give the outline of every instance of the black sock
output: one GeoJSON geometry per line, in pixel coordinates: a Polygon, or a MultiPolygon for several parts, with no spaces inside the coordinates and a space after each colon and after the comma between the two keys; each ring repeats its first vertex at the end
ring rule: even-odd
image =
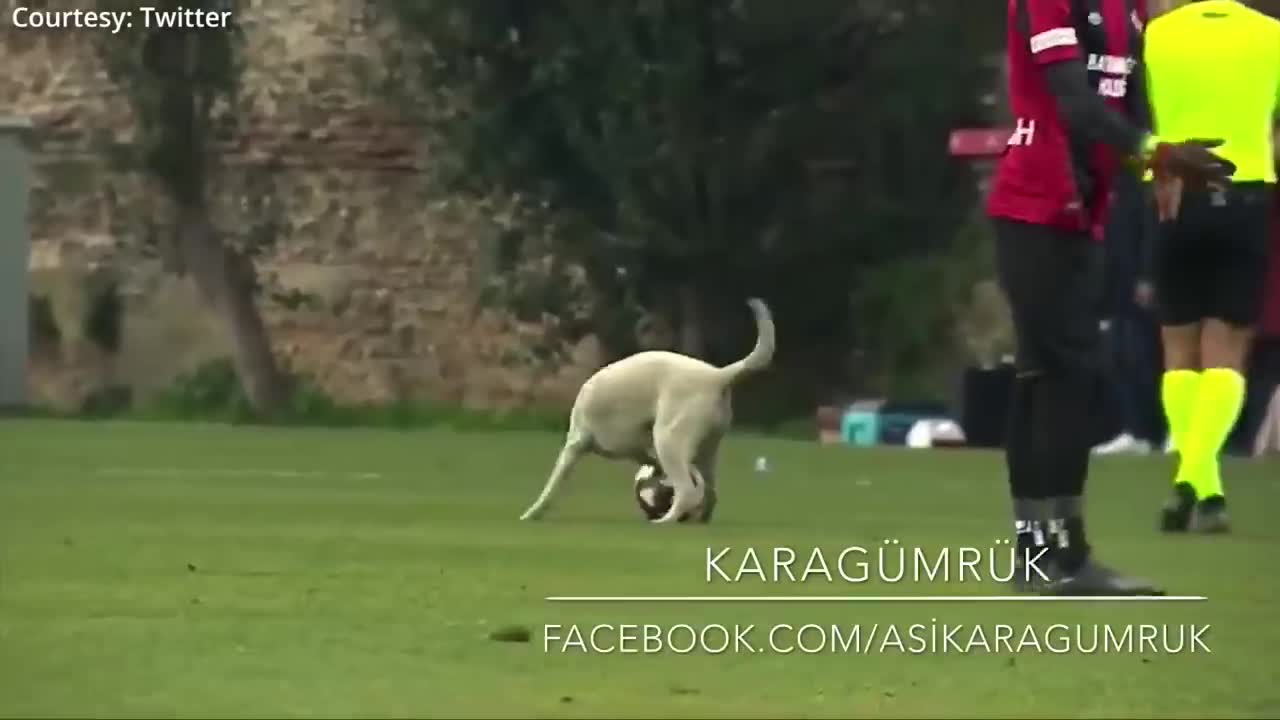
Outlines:
{"type": "Polygon", "coordinates": [[[1036,376],[1020,376],[1015,381],[1009,409],[1006,437],[1006,462],[1008,481],[1013,507],[1015,537],[1020,559],[1026,551],[1044,546],[1043,524],[1047,516],[1044,505],[1047,489],[1036,464],[1034,411],[1036,376]]]}
{"type": "Polygon", "coordinates": [[[1035,387],[1034,412],[1031,424],[1034,429],[1033,463],[1044,485],[1046,499],[1044,532],[1048,549],[1047,560],[1067,572],[1073,572],[1083,564],[1089,553],[1089,546],[1084,536],[1083,499],[1091,448],[1091,416],[1097,390],[1096,379],[1091,373],[1046,373],[1035,387]]]}
{"type": "Polygon", "coordinates": [[[1048,534],[1054,564],[1068,574],[1075,572],[1089,559],[1090,547],[1086,538],[1083,518],[1078,515],[1062,518],[1056,517],[1048,522],[1048,534]]]}
{"type": "MultiPolygon", "coordinates": [[[[1015,519],[1015,545],[1016,551],[1015,562],[1020,564],[1039,557],[1041,550],[1047,548],[1048,539],[1045,530],[1045,522],[1037,518],[1028,520],[1020,519],[1015,519]]],[[[1015,518],[1019,514],[1015,509],[1015,518]]]]}

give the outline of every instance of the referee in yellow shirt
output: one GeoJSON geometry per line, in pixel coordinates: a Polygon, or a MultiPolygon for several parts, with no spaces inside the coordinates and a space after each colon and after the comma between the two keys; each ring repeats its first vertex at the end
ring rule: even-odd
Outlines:
{"type": "Polygon", "coordinates": [[[1160,391],[1172,439],[1179,456],[1173,496],[1161,512],[1164,531],[1222,532],[1228,529],[1225,498],[1218,463],[1219,453],[1240,412],[1245,392],[1244,362],[1260,312],[1265,275],[1271,188],[1276,181],[1272,128],[1280,94],[1280,23],[1236,0],[1194,0],[1151,21],[1145,31],[1144,54],[1154,133],[1165,142],[1212,137],[1225,141],[1215,151],[1238,167],[1230,184],[1224,187],[1184,187],[1177,179],[1156,178],[1155,193],[1162,224],[1154,259],[1154,277],[1160,309],[1165,366],[1160,391]]]}

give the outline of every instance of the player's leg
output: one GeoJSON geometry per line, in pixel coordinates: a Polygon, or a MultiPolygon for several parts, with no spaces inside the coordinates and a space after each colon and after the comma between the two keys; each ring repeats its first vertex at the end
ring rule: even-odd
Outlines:
{"type": "Polygon", "coordinates": [[[1149,351],[1145,346],[1144,324],[1150,322],[1134,308],[1123,308],[1112,316],[1103,333],[1104,344],[1107,348],[1107,397],[1114,412],[1102,413],[1104,417],[1114,417],[1118,432],[1114,436],[1109,434],[1106,442],[1092,448],[1095,454],[1103,455],[1117,453],[1145,453],[1151,449],[1156,433],[1149,418],[1146,406],[1150,383],[1146,365],[1150,362],[1149,351]]]}
{"type": "Polygon", "coordinates": [[[1100,306],[1102,259],[1099,247],[1081,235],[1060,233],[1053,238],[1055,277],[1040,279],[1045,301],[1044,345],[1050,349],[1036,393],[1034,422],[1037,436],[1036,463],[1049,491],[1048,541],[1059,578],[1048,588],[1051,593],[1066,595],[1144,595],[1161,593],[1148,582],[1122,574],[1096,561],[1086,531],[1084,496],[1088,473],[1095,412],[1103,392],[1102,351],[1097,312],[1100,306]]]}
{"type": "Polygon", "coordinates": [[[1262,423],[1266,406],[1274,389],[1273,375],[1268,365],[1269,339],[1263,335],[1260,327],[1250,346],[1245,364],[1245,375],[1247,379],[1244,403],[1237,423],[1227,441],[1229,446],[1237,437],[1241,448],[1252,454],[1262,423]]]}
{"type": "Polygon", "coordinates": [[[1205,321],[1201,342],[1205,367],[1187,436],[1183,465],[1187,479],[1195,490],[1197,501],[1193,528],[1205,532],[1222,532],[1228,528],[1225,497],[1219,464],[1219,454],[1242,409],[1246,388],[1243,361],[1252,337],[1252,330],[1215,319],[1205,321]]]}
{"type": "Polygon", "coordinates": [[[1103,322],[1102,333],[1103,345],[1106,349],[1105,373],[1107,381],[1106,402],[1100,416],[1108,419],[1100,434],[1099,443],[1093,447],[1093,454],[1106,455],[1130,452],[1135,449],[1136,439],[1134,432],[1133,409],[1130,399],[1131,390],[1127,385],[1125,374],[1127,356],[1126,340],[1119,313],[1114,313],[1103,322]]]}
{"type": "MultiPolygon", "coordinates": [[[[1014,585],[1021,590],[1033,590],[1035,577],[1021,571],[1028,560],[1047,550],[1045,527],[1048,518],[1047,489],[1038,470],[1036,454],[1038,436],[1037,427],[1033,420],[1036,409],[1036,389],[1039,384],[1040,373],[1029,365],[1018,369],[1008,407],[1005,446],[1006,469],[1013,512],[1016,554],[1019,571],[1014,573],[1014,585]]],[[[1027,347],[1027,343],[1021,342],[1020,347],[1027,347]]]]}
{"type": "Polygon", "coordinates": [[[1201,374],[1199,343],[1204,306],[1203,246],[1198,241],[1195,230],[1199,211],[1193,198],[1189,198],[1178,221],[1162,223],[1155,259],[1155,289],[1160,318],[1164,368],[1161,382],[1160,395],[1173,449],[1177,452],[1177,468],[1172,475],[1172,493],[1161,510],[1160,526],[1166,532],[1179,532],[1188,529],[1194,508],[1195,492],[1182,467],[1188,430],[1200,388],[1201,374]]]}
{"type": "Polygon", "coordinates": [[[1225,499],[1218,458],[1242,408],[1246,389],[1244,365],[1261,309],[1266,269],[1266,249],[1271,195],[1263,184],[1247,184],[1233,187],[1219,202],[1210,201],[1208,210],[1213,222],[1206,228],[1205,239],[1212,242],[1213,258],[1204,270],[1208,279],[1203,329],[1200,340],[1200,355],[1203,367],[1199,391],[1191,414],[1183,457],[1186,478],[1196,490],[1197,504],[1193,528],[1210,533],[1227,530],[1225,499]]]}
{"type": "Polygon", "coordinates": [[[1048,492],[1047,532],[1055,566],[1067,575],[1075,574],[1090,554],[1084,526],[1084,489],[1087,477],[1094,421],[1093,412],[1099,405],[1104,387],[1103,341],[1096,312],[1100,309],[1102,269],[1101,249],[1084,236],[1060,233],[1052,239],[1054,276],[1039,279],[1046,303],[1040,319],[1045,350],[1043,375],[1037,387],[1033,421],[1038,439],[1036,465],[1048,492]]]}
{"type": "Polygon", "coordinates": [[[1191,409],[1198,391],[1200,376],[1200,357],[1199,353],[1201,324],[1197,322],[1161,326],[1161,340],[1164,358],[1164,370],[1161,380],[1160,397],[1172,442],[1173,449],[1178,450],[1185,445],[1187,428],[1190,420],[1191,409]]]}
{"type": "Polygon", "coordinates": [[[1131,390],[1130,397],[1137,437],[1149,448],[1159,448],[1164,445],[1165,421],[1159,398],[1159,372],[1157,368],[1161,360],[1159,355],[1158,324],[1155,318],[1149,311],[1139,309],[1126,316],[1123,325],[1127,328],[1129,341],[1128,369],[1126,375],[1126,384],[1131,390]]]}
{"type": "Polygon", "coordinates": [[[1161,400],[1163,365],[1159,323],[1153,307],[1144,314],[1142,324],[1144,359],[1139,368],[1135,369],[1135,375],[1139,384],[1143,389],[1139,399],[1142,417],[1148,430],[1152,447],[1158,451],[1164,450],[1167,445],[1171,443],[1167,420],[1161,400]]]}
{"type": "Polygon", "coordinates": [[[1173,473],[1173,492],[1161,510],[1161,528],[1168,533],[1188,530],[1196,497],[1195,490],[1185,471],[1184,454],[1191,417],[1198,399],[1201,377],[1199,353],[1200,322],[1167,326],[1160,329],[1165,358],[1165,369],[1161,382],[1161,399],[1169,429],[1171,444],[1176,453],[1176,469],[1173,473]]]}
{"type": "Polygon", "coordinates": [[[1266,334],[1260,329],[1250,350],[1250,357],[1248,361],[1246,399],[1241,420],[1248,432],[1246,444],[1252,456],[1259,457],[1276,448],[1279,443],[1270,438],[1280,439],[1280,435],[1267,432],[1271,427],[1280,427],[1270,422],[1272,398],[1280,387],[1280,336],[1266,334]]]}
{"type": "MultiPolygon", "coordinates": [[[[1007,414],[1005,445],[1006,472],[1011,500],[1016,547],[1020,565],[1046,548],[1044,525],[1047,519],[1047,489],[1038,470],[1036,460],[1037,434],[1034,422],[1036,390],[1041,374],[1038,326],[1042,321],[1036,275],[1049,259],[1046,255],[1048,231],[1041,227],[1006,221],[995,221],[997,271],[1001,286],[1010,307],[1016,338],[1016,373],[1007,414]]],[[[1026,572],[1014,572],[1015,586],[1019,589],[1031,589],[1026,572]]]]}

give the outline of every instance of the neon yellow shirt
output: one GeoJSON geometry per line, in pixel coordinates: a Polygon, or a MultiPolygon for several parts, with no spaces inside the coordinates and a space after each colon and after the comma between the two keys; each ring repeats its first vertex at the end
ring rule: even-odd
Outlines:
{"type": "Polygon", "coordinates": [[[1219,138],[1225,143],[1213,151],[1237,165],[1233,182],[1277,182],[1273,153],[1273,118],[1280,103],[1280,22],[1233,0],[1198,0],[1151,20],[1145,31],[1144,56],[1154,133],[1164,141],[1175,142],[1195,138],[1219,138]]]}

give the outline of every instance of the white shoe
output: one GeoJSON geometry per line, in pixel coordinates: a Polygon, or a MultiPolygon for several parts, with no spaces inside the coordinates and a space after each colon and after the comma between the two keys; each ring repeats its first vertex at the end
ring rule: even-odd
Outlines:
{"type": "Polygon", "coordinates": [[[1093,453],[1101,455],[1120,454],[1145,454],[1151,452],[1151,447],[1148,442],[1136,439],[1130,434],[1126,432],[1103,444],[1093,447],[1093,453]]]}

